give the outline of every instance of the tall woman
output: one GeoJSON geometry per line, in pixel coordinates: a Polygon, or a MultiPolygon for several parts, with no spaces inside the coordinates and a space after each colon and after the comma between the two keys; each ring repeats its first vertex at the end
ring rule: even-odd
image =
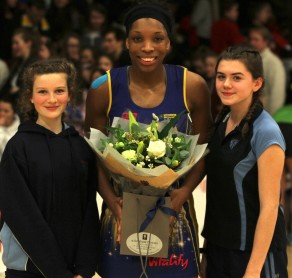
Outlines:
{"type": "Polygon", "coordinates": [[[202,259],[207,261],[206,277],[241,277],[248,278],[279,277],[284,278],[288,277],[287,272],[286,239],[283,211],[280,207],[280,183],[284,162],[285,143],[279,127],[269,114],[263,108],[259,98],[263,87],[263,67],[260,54],[255,49],[247,47],[231,47],[224,51],[220,57],[216,66],[216,90],[224,106],[217,118],[215,132],[209,144],[210,151],[206,159],[207,187],[207,202],[204,228],[202,233],[206,240],[206,256],[202,259]]]}
{"type": "Polygon", "coordinates": [[[6,278],[38,277],[58,278],[90,278],[94,275],[97,263],[98,237],[98,216],[96,200],[96,167],[95,156],[88,145],[75,129],[65,124],[62,120],[62,115],[76,87],[76,72],[73,65],[64,60],[49,60],[32,64],[26,69],[23,76],[23,89],[21,97],[21,101],[24,123],[20,125],[19,130],[6,146],[0,165],[0,207],[2,219],[0,238],[4,246],[3,261],[7,269],[6,278]]]}
{"type": "MultiPolygon", "coordinates": [[[[122,117],[128,117],[129,110],[136,114],[138,122],[151,123],[153,112],[162,119],[173,116],[184,110],[188,110],[192,122],[191,133],[200,134],[199,143],[206,143],[211,120],[209,94],[206,84],[201,77],[180,66],[164,64],[164,59],[171,47],[172,20],[170,14],[166,8],[158,4],[143,3],[135,6],[128,13],[125,20],[127,35],[126,43],[131,59],[131,66],[111,69],[107,74],[94,81],[87,98],[86,121],[86,131],[91,127],[99,129],[106,133],[106,128],[112,121],[115,116],[122,117]]],[[[202,160],[189,174],[182,183],[170,193],[173,208],[180,214],[179,218],[183,222],[176,222],[177,229],[181,229],[183,240],[179,242],[177,237],[173,240],[177,243],[169,249],[169,256],[163,264],[158,258],[148,262],[147,271],[150,277],[198,277],[198,245],[196,232],[197,228],[192,200],[192,192],[204,176],[204,164],[202,160]]],[[[121,221],[121,196],[118,188],[114,189],[104,171],[100,170],[99,179],[100,193],[107,206],[103,219],[103,227],[106,232],[102,239],[102,250],[100,268],[100,276],[105,277],[139,277],[142,271],[139,257],[119,255],[119,245],[116,241],[117,237],[112,233],[111,226],[116,227],[116,223],[121,221]]],[[[185,118],[178,127],[181,131],[186,132],[187,122],[185,118]]]]}

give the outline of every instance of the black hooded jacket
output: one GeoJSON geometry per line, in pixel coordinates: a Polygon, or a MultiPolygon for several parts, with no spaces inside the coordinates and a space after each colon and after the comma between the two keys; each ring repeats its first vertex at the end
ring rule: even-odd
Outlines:
{"type": "Polygon", "coordinates": [[[99,221],[96,200],[96,162],[95,155],[83,138],[71,127],[64,128],[60,134],[56,134],[35,123],[20,124],[19,130],[6,146],[0,165],[0,208],[2,215],[2,223],[1,238],[4,248],[3,259],[8,269],[13,269],[41,274],[45,277],[59,278],[73,277],[75,273],[86,277],[93,277],[96,268],[98,248],[99,226],[99,221]],[[4,227],[12,232],[12,236],[20,246],[24,253],[17,256],[27,256],[26,264],[22,266],[18,257],[13,257],[13,252],[10,252],[9,239],[5,243],[5,238],[2,234],[4,227]]]}

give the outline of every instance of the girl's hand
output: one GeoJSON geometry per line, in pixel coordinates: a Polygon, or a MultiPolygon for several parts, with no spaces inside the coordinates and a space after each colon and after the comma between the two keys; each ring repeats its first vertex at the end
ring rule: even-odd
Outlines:
{"type": "Polygon", "coordinates": [[[200,271],[199,276],[202,278],[206,278],[206,269],[207,263],[205,254],[203,254],[202,257],[200,264],[200,271]]]}

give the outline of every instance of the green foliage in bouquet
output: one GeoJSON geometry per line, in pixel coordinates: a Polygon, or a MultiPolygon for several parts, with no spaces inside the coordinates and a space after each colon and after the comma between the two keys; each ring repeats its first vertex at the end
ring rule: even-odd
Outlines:
{"type": "Polygon", "coordinates": [[[161,131],[158,130],[159,120],[157,116],[153,113],[153,119],[150,125],[144,130],[141,129],[132,112],[129,110],[129,131],[123,130],[119,124],[117,127],[109,127],[108,129],[111,136],[107,139],[101,139],[103,150],[108,144],[114,148],[126,159],[134,165],[138,167],[147,168],[151,169],[163,164],[172,169],[178,169],[185,158],[188,157],[191,140],[186,141],[186,137],[170,130],[176,122],[186,111],[183,111],[170,120],[161,131]]]}

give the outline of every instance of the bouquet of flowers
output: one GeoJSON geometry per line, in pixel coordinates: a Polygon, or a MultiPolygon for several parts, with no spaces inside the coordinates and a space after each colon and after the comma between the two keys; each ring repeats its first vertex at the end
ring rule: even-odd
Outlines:
{"type": "Polygon", "coordinates": [[[184,112],[182,112],[172,119],[168,121],[159,121],[157,116],[153,113],[153,119],[150,125],[143,124],[137,122],[132,112],[129,110],[129,119],[115,118],[111,127],[109,127],[109,137],[96,129],[91,128],[89,139],[85,138],[89,144],[99,157],[104,163],[114,181],[119,184],[120,191],[155,196],[160,196],[167,191],[168,187],[185,174],[203,157],[206,151],[207,144],[197,145],[199,135],[188,135],[177,131],[174,127],[174,125],[178,119],[184,112]]]}

